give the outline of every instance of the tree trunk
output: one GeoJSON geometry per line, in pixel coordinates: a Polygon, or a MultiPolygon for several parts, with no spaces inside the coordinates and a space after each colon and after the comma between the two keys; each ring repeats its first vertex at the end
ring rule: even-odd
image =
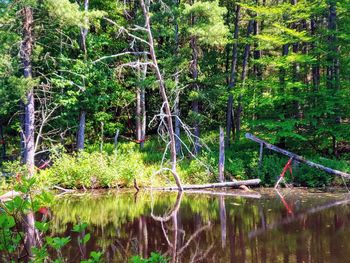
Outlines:
{"type": "MultiPolygon", "coordinates": [[[[243,57],[242,70],[241,77],[242,85],[243,87],[247,76],[247,71],[248,61],[250,53],[251,45],[250,43],[249,43],[245,45],[243,57]]],[[[242,94],[240,94],[239,97],[238,102],[236,126],[236,139],[239,140],[241,127],[241,116],[243,108],[242,105],[242,94]]],[[[253,19],[248,22],[247,35],[248,39],[253,30],[253,19]]]]}
{"type": "MultiPolygon", "coordinates": [[[[320,70],[319,61],[319,57],[318,55],[317,62],[317,63],[312,65],[312,81],[313,89],[315,93],[318,92],[320,83],[320,70]]],[[[312,18],[311,21],[311,35],[314,36],[316,35],[317,27],[317,22],[316,18],[312,18]]],[[[315,45],[313,42],[310,47],[312,51],[315,47],[315,45]]],[[[315,102],[316,105],[316,100],[315,102]]],[[[316,95],[315,98],[316,99],[316,95]]]]}
{"type": "Polygon", "coordinates": [[[337,51],[336,42],[335,32],[336,30],[336,2],[333,0],[328,0],[329,9],[328,18],[328,27],[329,33],[328,42],[329,46],[328,55],[327,78],[328,86],[330,89],[334,88],[335,80],[335,71],[336,73],[335,64],[337,51]]]}
{"type": "MultiPolygon", "coordinates": [[[[32,88],[26,92],[26,100],[24,103],[24,151],[23,153],[24,157],[24,161],[28,168],[28,176],[31,177],[34,175],[34,160],[35,152],[34,131],[35,127],[34,125],[35,119],[34,96],[33,90],[32,88]]],[[[31,7],[25,7],[22,9],[23,23],[23,38],[20,52],[21,58],[23,65],[25,78],[32,78],[32,65],[31,58],[33,46],[33,38],[32,34],[33,28],[33,11],[31,7]]]]}
{"type": "Polygon", "coordinates": [[[86,111],[81,111],[79,117],[79,125],[77,137],[77,150],[83,150],[84,148],[84,141],[85,133],[86,115],[86,111]]]}
{"type": "Polygon", "coordinates": [[[226,123],[226,145],[230,145],[230,135],[233,124],[234,124],[233,119],[234,119],[233,112],[233,96],[232,91],[235,86],[236,80],[236,76],[237,56],[237,52],[239,24],[240,6],[241,5],[236,5],[235,14],[234,31],[234,35],[233,37],[235,41],[234,40],[232,55],[231,68],[231,72],[229,80],[229,95],[227,104],[226,123]]]}
{"type": "Polygon", "coordinates": [[[175,140],[173,124],[172,119],[172,115],[168,99],[166,92],[165,85],[162,75],[159,68],[157,59],[154,48],[154,42],[150,24],[150,18],[149,14],[148,9],[145,4],[144,0],[140,0],[141,8],[142,8],[145,20],[145,27],[147,31],[148,37],[148,41],[150,54],[152,59],[154,69],[155,69],[157,80],[158,78],[159,89],[163,102],[167,123],[167,128],[169,136],[170,142],[170,151],[172,166],[172,172],[179,191],[183,191],[180,178],[176,172],[176,163],[177,159],[176,150],[176,144],[175,140]]]}
{"type": "MultiPolygon", "coordinates": [[[[181,131],[180,129],[181,125],[179,117],[180,119],[180,106],[179,101],[180,97],[179,80],[179,71],[178,67],[176,67],[175,78],[175,92],[176,94],[174,107],[175,121],[175,132],[176,138],[175,136],[176,146],[176,152],[178,156],[180,155],[182,150],[180,137],[181,135],[181,131]]],[[[176,59],[178,56],[179,43],[178,36],[178,25],[176,21],[175,28],[175,53],[176,59]]]]}
{"type": "MultiPolygon", "coordinates": [[[[196,155],[200,152],[201,148],[199,140],[200,132],[198,117],[199,113],[199,101],[198,97],[200,91],[198,83],[198,53],[197,38],[195,37],[191,37],[190,44],[192,51],[192,60],[191,62],[190,69],[192,76],[193,81],[192,88],[196,93],[196,99],[195,97],[192,103],[192,110],[195,114],[194,119],[195,117],[194,124],[194,136],[195,134],[194,143],[194,154],[196,155]]],[[[194,24],[194,19],[192,16],[192,24],[194,24]]]]}
{"type": "Polygon", "coordinates": [[[336,170],[332,169],[316,163],[310,161],[301,156],[280,148],[265,141],[256,137],[250,133],[246,133],[246,138],[256,142],[260,144],[263,144],[266,148],[276,152],[280,153],[289,157],[298,162],[303,163],[311,167],[321,170],[330,174],[335,174],[333,175],[341,176],[346,178],[350,178],[350,174],[336,170]]]}
{"type": "MultiPolygon", "coordinates": [[[[180,97],[179,80],[179,69],[176,65],[175,72],[174,76],[175,88],[175,98],[174,109],[175,121],[174,119],[175,130],[176,152],[178,156],[181,155],[182,150],[180,137],[181,133],[181,124],[179,119],[180,117],[180,106],[179,101],[180,97]]],[[[175,49],[174,53],[176,61],[176,64],[178,63],[177,58],[178,60],[179,46],[179,28],[178,23],[176,17],[174,21],[175,22],[174,29],[175,33],[174,34],[175,49]]],[[[175,5],[178,7],[179,5],[179,0],[174,0],[175,5]]]]}
{"type": "MultiPolygon", "coordinates": [[[[77,150],[83,150],[84,148],[85,133],[86,121],[86,111],[83,109],[80,110],[79,119],[79,124],[77,136],[77,150]]],[[[88,32],[88,28],[81,27],[80,30],[81,35],[80,36],[80,48],[81,50],[84,54],[84,58],[86,61],[87,56],[87,52],[86,39],[88,32]]],[[[89,9],[89,0],[84,0],[84,10],[87,12],[89,9]]]]}
{"type": "MultiPolygon", "coordinates": [[[[138,141],[140,145],[140,149],[143,149],[145,140],[146,128],[146,120],[145,99],[145,88],[142,83],[138,88],[137,87],[136,96],[137,98],[136,103],[136,129],[137,141],[138,141]]],[[[144,65],[142,73],[141,72],[142,76],[140,78],[140,71],[139,74],[139,79],[142,82],[145,80],[147,72],[147,65],[144,65]]]]}
{"type": "Polygon", "coordinates": [[[0,125],[0,144],[2,148],[2,160],[5,160],[6,158],[6,143],[4,138],[3,127],[1,123],[0,125]]]}
{"type": "Polygon", "coordinates": [[[220,127],[220,131],[219,146],[219,180],[220,182],[224,182],[224,175],[225,157],[225,150],[224,135],[224,131],[222,127],[220,127]]]}

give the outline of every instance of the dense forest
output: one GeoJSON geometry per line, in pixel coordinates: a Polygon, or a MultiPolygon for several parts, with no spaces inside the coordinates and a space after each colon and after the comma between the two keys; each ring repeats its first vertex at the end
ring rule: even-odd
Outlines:
{"type": "MultiPolygon", "coordinates": [[[[331,167],[349,172],[350,142],[350,31],[349,2],[345,0],[246,0],[196,1],[162,0],[158,1],[66,0],[19,0],[0,2],[0,90],[1,168],[4,174],[21,173],[32,175],[36,173],[43,184],[58,185],[69,188],[93,188],[131,185],[135,177],[140,185],[158,184],[160,180],[153,175],[162,167],[168,167],[186,183],[216,181],[219,144],[219,127],[224,128],[226,153],[225,176],[229,179],[243,179],[260,177],[265,185],[273,184],[287,160],[285,157],[266,151],[262,167],[258,168],[259,146],[245,139],[244,132],[250,132],[273,143],[331,167]]],[[[292,181],[299,185],[320,186],[336,183],[333,177],[295,163],[292,181]]]]}

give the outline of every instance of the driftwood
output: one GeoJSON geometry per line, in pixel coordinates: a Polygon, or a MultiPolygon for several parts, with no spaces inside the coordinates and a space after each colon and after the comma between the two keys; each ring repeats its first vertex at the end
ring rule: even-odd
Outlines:
{"type": "Polygon", "coordinates": [[[350,179],[350,174],[336,170],[327,167],[320,164],[315,163],[306,159],[303,157],[288,151],[280,148],[265,141],[256,137],[250,133],[246,133],[246,138],[256,142],[260,144],[261,145],[262,144],[267,148],[276,152],[280,153],[289,157],[298,162],[303,163],[309,166],[326,172],[330,174],[333,174],[339,176],[345,177],[350,179]]]}
{"type": "Polygon", "coordinates": [[[240,190],[235,191],[235,192],[224,191],[220,191],[202,190],[185,190],[185,193],[188,194],[200,194],[218,196],[223,197],[227,196],[228,197],[239,197],[250,198],[254,198],[258,199],[261,198],[261,194],[257,192],[253,191],[249,192],[240,190]]]}
{"type": "MultiPolygon", "coordinates": [[[[242,185],[255,186],[260,184],[261,180],[259,179],[252,179],[250,180],[246,180],[230,182],[216,183],[209,184],[193,185],[183,185],[182,188],[184,190],[203,189],[212,188],[219,188],[230,187],[237,188],[242,185]]],[[[173,186],[171,187],[164,187],[152,188],[152,190],[178,190],[178,188],[177,186],[173,186]]]]}

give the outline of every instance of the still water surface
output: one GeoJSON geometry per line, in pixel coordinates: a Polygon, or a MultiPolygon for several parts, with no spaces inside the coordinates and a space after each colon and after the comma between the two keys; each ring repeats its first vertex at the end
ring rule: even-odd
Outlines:
{"type": "Polygon", "coordinates": [[[78,246],[78,234],[74,234],[69,246],[63,251],[69,262],[77,262],[93,250],[103,251],[106,262],[127,262],[134,255],[149,256],[151,252],[157,252],[170,258],[170,262],[249,262],[253,263],[294,262],[298,263],[327,262],[341,263],[350,262],[350,203],[349,194],[341,193],[333,194],[314,191],[281,189],[279,193],[270,189],[263,189],[243,197],[234,195],[239,192],[227,192],[223,195],[188,193],[179,194],[175,192],[140,192],[136,195],[132,192],[99,192],[74,196],[68,195],[59,199],[52,210],[53,235],[72,236],[71,227],[81,221],[89,224],[86,232],[92,235],[86,246],[78,246]]]}

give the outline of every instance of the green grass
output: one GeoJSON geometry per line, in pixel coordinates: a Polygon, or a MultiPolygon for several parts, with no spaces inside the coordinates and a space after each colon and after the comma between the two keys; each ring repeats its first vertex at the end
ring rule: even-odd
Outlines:
{"type": "MultiPolygon", "coordinates": [[[[119,142],[116,152],[112,144],[105,144],[101,153],[99,145],[88,145],[84,152],[69,154],[64,152],[63,148],[57,148],[51,154],[52,166],[37,173],[38,180],[43,186],[50,187],[54,185],[59,185],[66,188],[98,188],[121,187],[132,187],[134,179],[142,186],[175,185],[170,173],[155,174],[161,167],[165,144],[157,138],[152,138],[145,143],[144,149],[140,150],[138,144],[129,141],[119,142]]],[[[260,172],[258,166],[259,158],[258,153],[259,147],[256,143],[243,139],[238,143],[233,143],[230,147],[226,147],[225,155],[225,176],[227,180],[236,179],[240,180],[260,177],[263,186],[273,186],[289,158],[265,149],[263,162],[260,172]]],[[[183,156],[178,158],[178,172],[184,184],[195,184],[215,182],[218,176],[217,168],[219,151],[217,132],[206,133],[202,138],[210,150],[203,149],[200,155],[195,158],[185,151],[183,156]]],[[[301,164],[294,164],[293,169],[293,176],[287,175],[288,180],[300,186],[319,187],[334,184],[341,184],[343,180],[301,164]]],[[[341,171],[350,172],[349,162],[344,160],[333,160],[311,155],[310,159],[316,162],[341,171]]],[[[24,168],[20,166],[18,161],[4,164],[3,170],[13,174],[26,172],[24,168]]],[[[170,167],[169,158],[167,154],[162,167],[170,167]]],[[[8,184],[5,180],[0,180],[0,187],[6,188],[8,184]]]]}

